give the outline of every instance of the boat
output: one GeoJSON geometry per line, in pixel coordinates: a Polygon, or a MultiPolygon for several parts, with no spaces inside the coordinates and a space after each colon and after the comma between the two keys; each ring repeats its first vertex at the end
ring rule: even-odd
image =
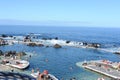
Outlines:
{"type": "Polygon", "coordinates": [[[28,67],[29,66],[29,62],[24,60],[11,60],[13,61],[8,61],[10,62],[6,64],[6,65],[16,68],[20,69],[24,69],[28,67]]]}
{"type": "MultiPolygon", "coordinates": [[[[51,74],[47,74],[50,78],[50,80],[58,80],[55,76],[51,74]]],[[[38,72],[36,73],[31,73],[31,76],[35,78],[37,78],[39,74],[38,72]]]]}

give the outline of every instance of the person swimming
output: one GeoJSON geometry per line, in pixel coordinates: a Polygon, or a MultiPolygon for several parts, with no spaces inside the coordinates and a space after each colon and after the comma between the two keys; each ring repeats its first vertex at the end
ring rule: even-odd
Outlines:
{"type": "Polygon", "coordinates": [[[71,70],[73,70],[73,67],[68,68],[71,70]]]}
{"type": "Polygon", "coordinates": [[[30,58],[33,56],[29,55],[29,59],[30,58]]]}
{"type": "Polygon", "coordinates": [[[45,62],[48,62],[48,59],[45,59],[45,62]]]}
{"type": "Polygon", "coordinates": [[[34,73],[34,70],[33,67],[31,72],[34,73]]]}

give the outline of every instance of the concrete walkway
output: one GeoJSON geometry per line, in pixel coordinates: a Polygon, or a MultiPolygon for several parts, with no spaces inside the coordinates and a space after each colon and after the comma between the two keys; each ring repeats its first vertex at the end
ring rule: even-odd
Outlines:
{"type": "Polygon", "coordinates": [[[36,80],[36,79],[32,77],[25,74],[16,73],[8,72],[0,72],[0,80],[36,80]]]}
{"type": "Polygon", "coordinates": [[[88,66],[84,66],[84,68],[91,70],[95,72],[97,72],[110,77],[117,80],[120,80],[120,71],[118,71],[114,69],[107,69],[102,66],[100,67],[93,65],[86,65],[88,66]]]}

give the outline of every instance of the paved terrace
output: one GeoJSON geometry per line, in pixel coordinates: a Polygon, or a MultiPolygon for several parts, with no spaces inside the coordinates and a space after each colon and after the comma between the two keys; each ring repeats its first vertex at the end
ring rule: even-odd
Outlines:
{"type": "Polygon", "coordinates": [[[88,66],[84,66],[84,68],[91,70],[95,72],[97,72],[110,77],[116,80],[120,80],[120,71],[118,71],[114,69],[110,68],[108,69],[103,66],[99,67],[100,66],[90,65],[86,65],[88,66]]]}

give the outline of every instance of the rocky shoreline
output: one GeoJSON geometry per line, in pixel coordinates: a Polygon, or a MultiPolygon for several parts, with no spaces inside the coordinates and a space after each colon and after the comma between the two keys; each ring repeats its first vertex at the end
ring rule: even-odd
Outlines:
{"type": "Polygon", "coordinates": [[[37,39],[38,40],[40,41],[34,41],[34,39],[36,39],[36,36],[35,37],[32,33],[32,35],[30,34],[26,36],[21,36],[24,38],[22,40],[16,39],[17,37],[10,35],[11,36],[3,34],[2,33],[0,40],[0,45],[8,45],[10,41],[11,42],[14,44],[16,42],[18,42],[19,44],[19,42],[27,44],[27,46],[35,47],[36,46],[40,47],[47,46],[53,45],[53,46],[55,49],[58,45],[60,49],[62,46],[75,46],[79,47],[94,48],[100,48],[101,46],[101,44],[97,43],[93,43],[81,42],[71,41],[65,40],[61,40],[57,37],[53,38],[44,38],[44,37],[41,39],[37,39]],[[11,38],[5,41],[4,39],[6,38],[10,37],[8,38],[11,38]],[[47,44],[45,43],[50,43],[50,45],[49,44],[45,45],[47,44]]]}
{"type": "Polygon", "coordinates": [[[8,45],[8,42],[1,38],[0,39],[0,46],[8,45]]]}
{"type": "Polygon", "coordinates": [[[0,56],[8,57],[12,57],[15,58],[15,57],[20,59],[22,57],[28,55],[24,52],[9,51],[3,52],[4,51],[0,50],[0,56]]]}
{"type": "MultiPolygon", "coordinates": [[[[52,38],[48,38],[42,37],[40,40],[39,36],[35,36],[34,34],[30,34],[25,36],[18,36],[8,35],[2,34],[0,37],[0,46],[3,46],[13,44],[24,44],[31,47],[46,47],[46,48],[50,47],[57,48],[61,48],[65,46],[75,47],[80,48],[91,48],[95,49],[102,50],[109,52],[111,51],[103,49],[102,49],[101,45],[103,44],[98,43],[94,43],[84,42],[74,41],[66,40],[62,40],[57,37],[52,38]],[[18,38],[21,37],[21,39],[18,38]]],[[[115,51],[111,53],[117,54],[120,54],[120,52],[119,51],[115,51]]]]}

